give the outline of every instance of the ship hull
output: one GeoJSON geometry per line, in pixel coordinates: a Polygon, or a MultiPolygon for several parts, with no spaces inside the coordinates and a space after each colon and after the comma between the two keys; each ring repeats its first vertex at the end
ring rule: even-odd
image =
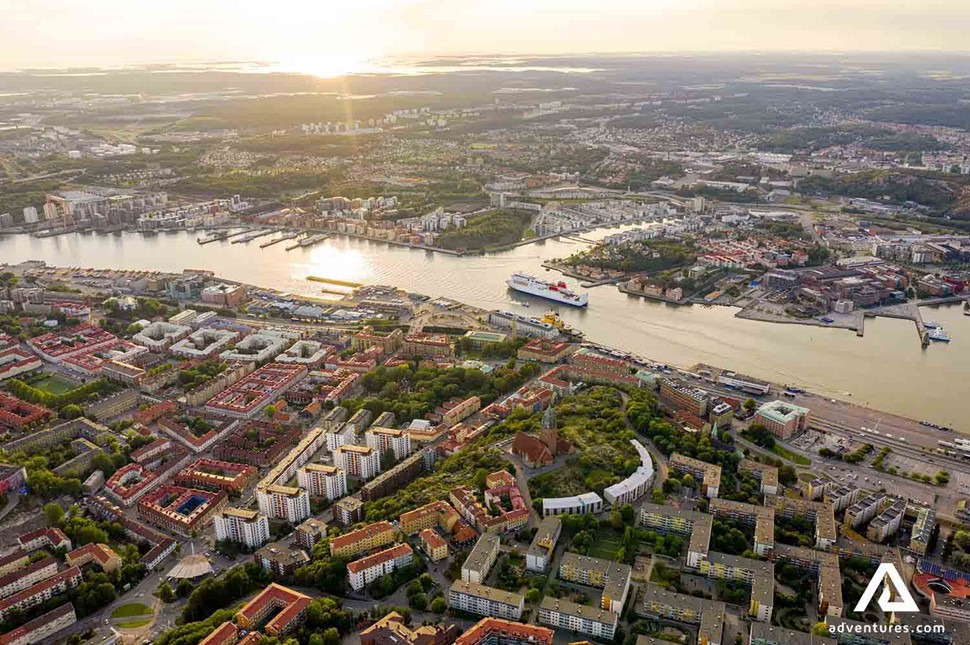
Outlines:
{"type": "Polygon", "coordinates": [[[511,279],[506,282],[508,287],[518,292],[523,293],[570,306],[582,308],[588,306],[588,299],[582,296],[578,299],[572,299],[564,297],[554,291],[546,290],[539,290],[515,284],[511,279]]]}

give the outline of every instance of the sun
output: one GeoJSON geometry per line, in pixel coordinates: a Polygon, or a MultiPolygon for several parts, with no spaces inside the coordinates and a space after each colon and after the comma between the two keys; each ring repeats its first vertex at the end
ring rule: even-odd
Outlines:
{"type": "Polygon", "coordinates": [[[363,73],[377,68],[370,56],[342,52],[329,54],[311,55],[296,55],[285,57],[273,67],[275,71],[304,74],[322,78],[334,78],[356,73],[363,73]]]}

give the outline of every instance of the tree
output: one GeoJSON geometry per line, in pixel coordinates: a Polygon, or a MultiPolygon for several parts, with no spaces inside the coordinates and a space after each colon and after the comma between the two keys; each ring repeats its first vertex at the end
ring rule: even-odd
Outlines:
{"type": "MultiPolygon", "coordinates": [[[[447,604],[443,596],[436,596],[432,601],[430,607],[432,612],[440,614],[444,612],[447,608],[447,604]]],[[[528,593],[527,596],[528,599],[528,593]]]]}
{"type": "Polygon", "coordinates": [[[59,416],[63,419],[71,420],[83,416],[84,412],[80,406],[76,404],[70,404],[63,407],[60,412],[59,416]]]}
{"type": "Polygon", "coordinates": [[[273,405],[267,405],[263,411],[265,416],[270,419],[274,417],[278,409],[273,405]]]}
{"type": "Polygon", "coordinates": [[[525,596],[526,602],[530,604],[534,604],[538,602],[541,598],[541,590],[534,588],[530,588],[527,592],[525,596]]]}
{"type": "Polygon", "coordinates": [[[176,593],[179,598],[186,598],[190,596],[194,590],[194,586],[186,579],[181,579],[178,584],[176,588],[176,593]]]}
{"type": "Polygon", "coordinates": [[[416,610],[421,611],[425,610],[428,604],[427,597],[424,593],[418,593],[410,598],[410,606],[416,610]]]}
{"type": "Polygon", "coordinates": [[[816,636],[830,637],[832,634],[829,629],[829,626],[823,621],[814,624],[811,630],[811,633],[816,636]]]}
{"type": "Polygon", "coordinates": [[[165,603],[173,603],[176,599],[176,594],[168,582],[164,582],[158,589],[158,598],[165,603]]]}
{"type": "Polygon", "coordinates": [[[47,526],[52,527],[61,527],[63,524],[65,516],[65,512],[62,506],[55,502],[50,502],[44,505],[43,510],[47,526]]]}
{"type": "Polygon", "coordinates": [[[757,406],[757,404],[752,398],[748,398],[743,404],[743,408],[750,414],[754,412],[757,406]]]}

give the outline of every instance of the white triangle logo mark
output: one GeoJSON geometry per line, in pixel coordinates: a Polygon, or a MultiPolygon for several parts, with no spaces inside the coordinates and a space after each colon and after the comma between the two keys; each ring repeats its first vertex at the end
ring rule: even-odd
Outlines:
{"type": "Polygon", "coordinates": [[[880,609],[885,613],[896,612],[916,613],[920,610],[897,569],[892,563],[885,562],[880,564],[854,609],[855,612],[864,612],[869,606],[881,584],[883,589],[877,603],[880,609]],[[893,587],[895,594],[900,600],[891,601],[890,585],[893,587]]]}

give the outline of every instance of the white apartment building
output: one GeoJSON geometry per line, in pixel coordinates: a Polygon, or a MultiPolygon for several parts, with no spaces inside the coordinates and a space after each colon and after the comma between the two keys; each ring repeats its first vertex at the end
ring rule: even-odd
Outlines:
{"type": "Polygon", "coordinates": [[[371,427],[365,434],[366,445],[371,448],[382,454],[389,450],[393,451],[396,460],[402,460],[411,454],[410,432],[406,429],[401,429],[378,427],[371,427]]]}
{"type": "Polygon", "coordinates": [[[348,475],[368,480],[380,473],[381,468],[379,452],[370,447],[351,445],[345,445],[338,447],[334,453],[334,463],[348,475]]]}
{"type": "Polygon", "coordinates": [[[236,508],[228,508],[221,513],[215,516],[214,521],[216,540],[227,540],[240,543],[251,549],[255,549],[261,546],[269,540],[270,536],[267,516],[251,510],[236,508]]]}
{"type": "Polygon", "coordinates": [[[458,580],[453,583],[449,592],[448,602],[450,607],[473,614],[517,621],[521,616],[524,609],[525,600],[523,595],[518,594],[475,583],[458,580]]]}
{"type": "Polygon", "coordinates": [[[383,576],[391,573],[396,569],[406,566],[413,561],[413,550],[408,544],[398,544],[389,548],[349,563],[347,567],[349,584],[355,591],[359,591],[372,582],[383,576]]]}
{"type": "Polygon", "coordinates": [[[324,497],[331,501],[339,499],[347,494],[346,472],[342,468],[321,464],[307,464],[297,470],[298,481],[300,488],[306,489],[311,497],[324,497]]]}
{"type": "Polygon", "coordinates": [[[311,513],[309,495],[305,489],[276,485],[272,485],[264,488],[258,488],[256,497],[260,513],[269,518],[275,518],[284,519],[291,523],[298,523],[308,518],[311,513]]]}

